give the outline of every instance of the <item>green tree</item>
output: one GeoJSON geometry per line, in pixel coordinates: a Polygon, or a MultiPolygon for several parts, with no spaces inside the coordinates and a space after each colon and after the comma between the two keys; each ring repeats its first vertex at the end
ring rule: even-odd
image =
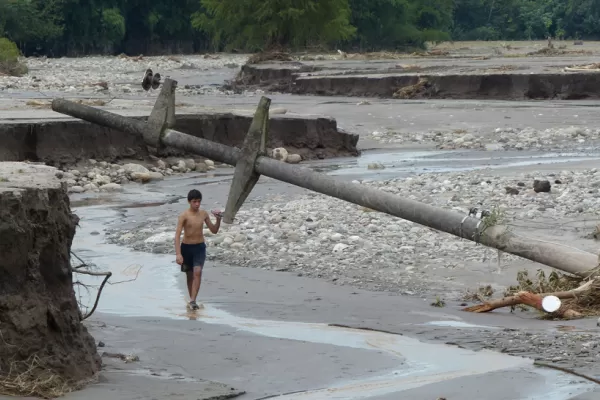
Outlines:
{"type": "Polygon", "coordinates": [[[15,43],[6,38],[0,37],[0,73],[3,73],[14,76],[20,76],[26,74],[28,70],[26,65],[22,64],[19,60],[21,54],[15,43]]]}
{"type": "Polygon", "coordinates": [[[120,44],[125,36],[126,28],[125,20],[118,8],[108,8],[102,10],[102,19],[101,26],[102,36],[105,41],[111,45],[120,44]]]}
{"type": "Polygon", "coordinates": [[[297,48],[310,45],[329,44],[349,39],[354,35],[356,30],[350,23],[350,8],[347,0],[247,0],[243,1],[227,0],[200,0],[204,10],[193,15],[192,24],[195,28],[210,35],[214,48],[257,50],[276,47],[288,47],[297,48]]]}

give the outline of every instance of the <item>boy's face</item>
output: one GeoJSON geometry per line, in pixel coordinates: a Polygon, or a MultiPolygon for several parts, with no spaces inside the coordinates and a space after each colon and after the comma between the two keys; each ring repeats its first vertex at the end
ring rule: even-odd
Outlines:
{"type": "Polygon", "coordinates": [[[199,210],[200,204],[201,204],[201,200],[199,199],[193,199],[189,202],[191,209],[193,209],[195,211],[199,210]]]}

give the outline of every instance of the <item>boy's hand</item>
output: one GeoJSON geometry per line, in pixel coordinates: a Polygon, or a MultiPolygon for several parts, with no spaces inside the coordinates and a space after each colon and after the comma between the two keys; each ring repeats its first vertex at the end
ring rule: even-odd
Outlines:
{"type": "Polygon", "coordinates": [[[176,259],[177,264],[182,265],[184,260],[183,259],[182,255],[178,255],[177,254],[176,259]]]}
{"type": "Polygon", "coordinates": [[[211,212],[217,219],[221,219],[222,217],[222,211],[216,210],[211,210],[211,212]]]}

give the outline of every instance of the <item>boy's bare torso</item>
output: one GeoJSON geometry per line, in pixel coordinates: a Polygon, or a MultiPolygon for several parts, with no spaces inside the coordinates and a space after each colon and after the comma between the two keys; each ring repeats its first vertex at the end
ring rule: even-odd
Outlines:
{"type": "Polygon", "coordinates": [[[198,210],[196,213],[188,209],[181,214],[180,218],[184,219],[183,220],[183,239],[182,243],[187,244],[196,244],[204,242],[204,233],[203,235],[204,222],[207,216],[207,212],[203,210],[198,210]]]}

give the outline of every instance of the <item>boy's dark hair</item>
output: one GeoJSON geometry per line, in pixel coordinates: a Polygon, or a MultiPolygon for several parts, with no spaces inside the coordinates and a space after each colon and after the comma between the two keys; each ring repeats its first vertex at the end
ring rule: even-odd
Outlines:
{"type": "Polygon", "coordinates": [[[191,189],[193,190],[190,190],[187,196],[188,202],[196,199],[201,200],[202,200],[202,195],[200,191],[195,189],[191,189]]]}

